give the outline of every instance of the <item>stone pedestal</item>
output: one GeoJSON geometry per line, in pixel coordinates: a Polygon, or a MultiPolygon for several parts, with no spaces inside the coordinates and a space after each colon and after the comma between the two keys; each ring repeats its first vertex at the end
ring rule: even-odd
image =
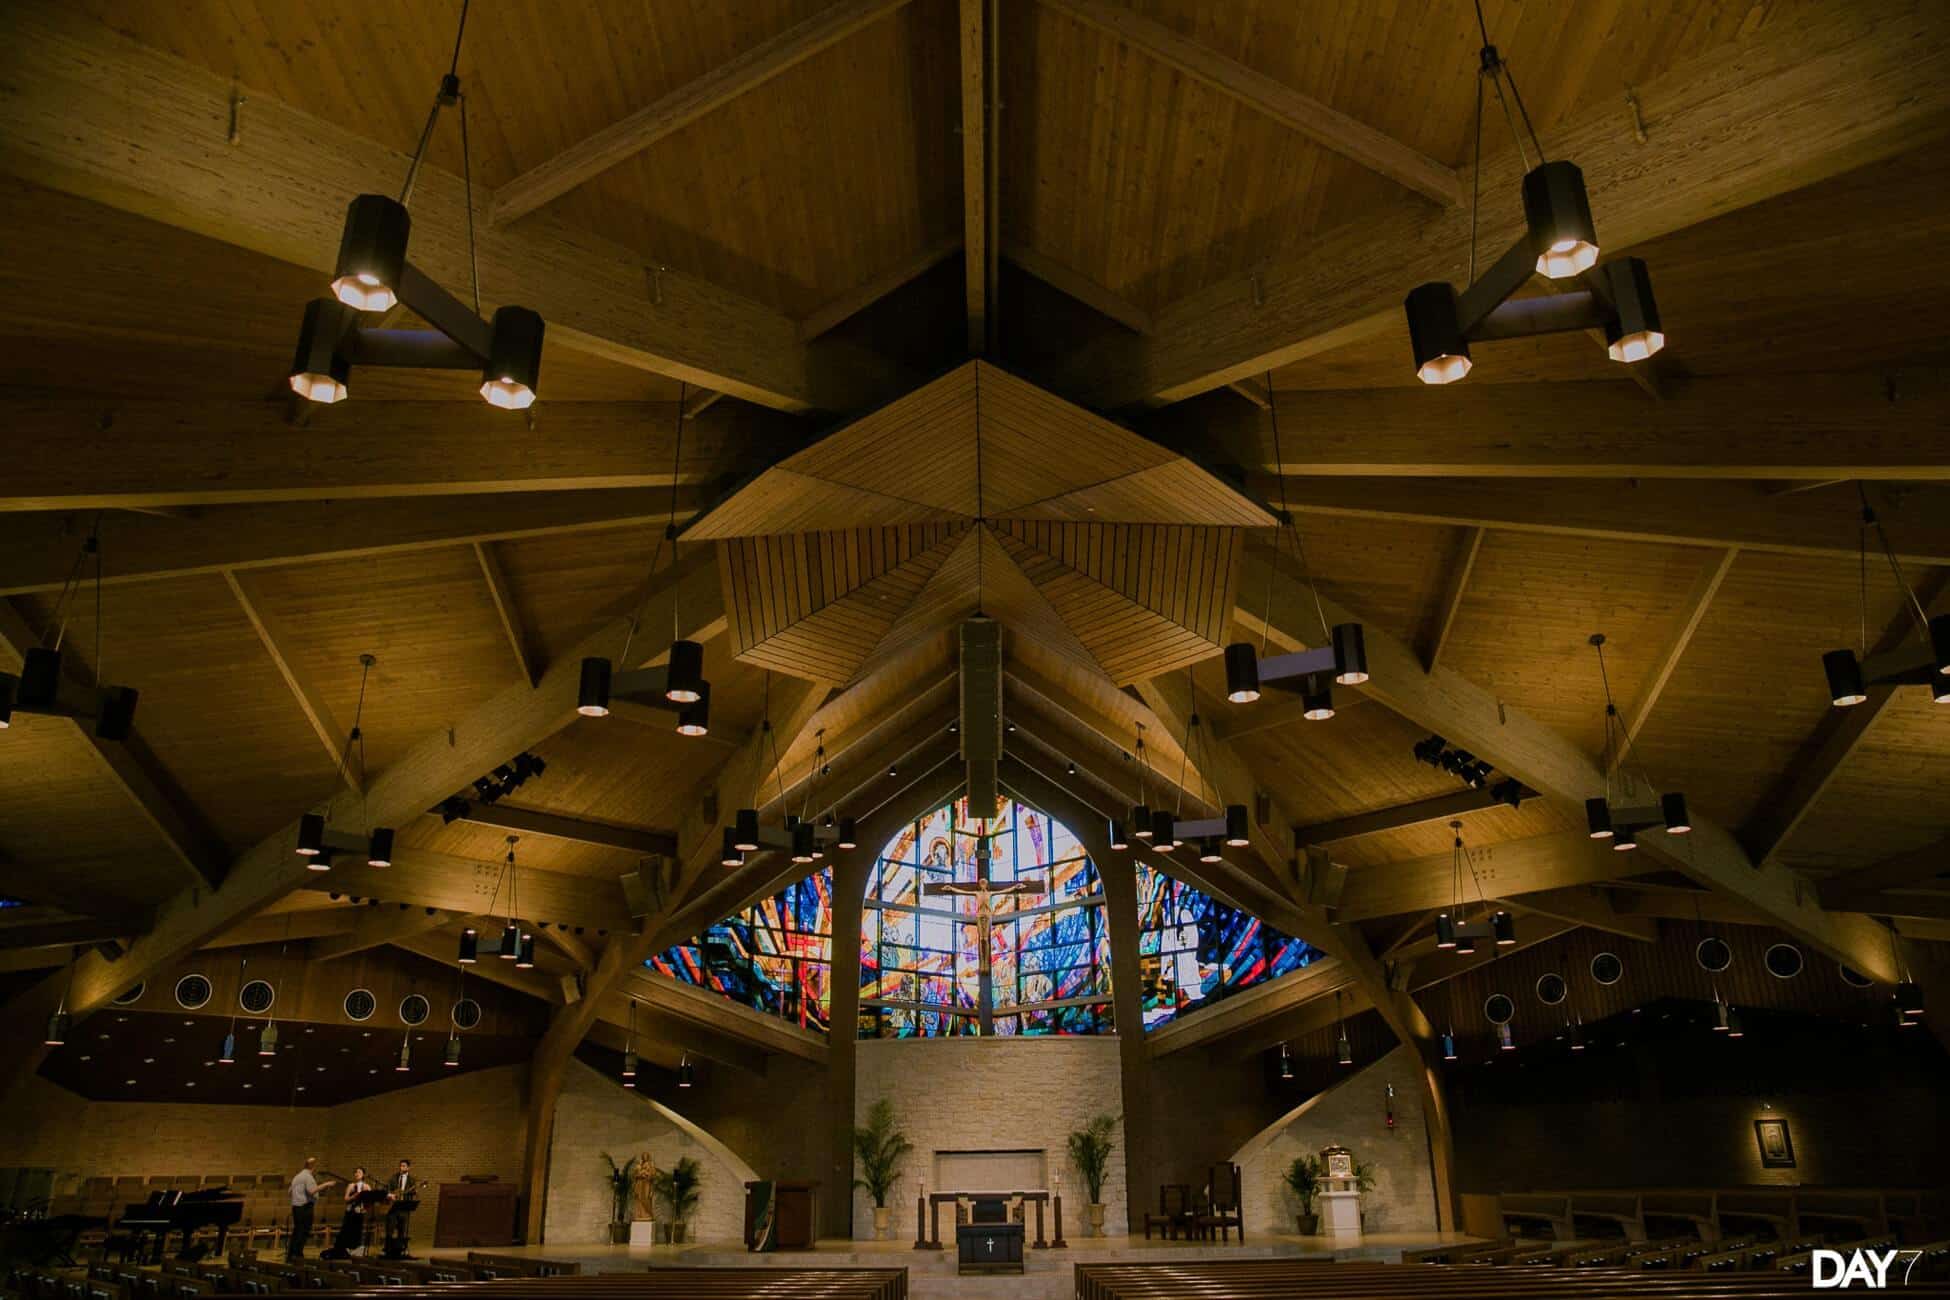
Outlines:
{"type": "Polygon", "coordinates": [[[633,1220],[630,1225],[630,1237],[629,1244],[633,1246],[647,1246],[655,1244],[656,1223],[652,1220],[633,1220]]]}
{"type": "Polygon", "coordinates": [[[1360,1192],[1352,1190],[1324,1190],[1315,1196],[1320,1216],[1320,1233],[1331,1238],[1357,1239],[1361,1236],[1360,1192]]]}

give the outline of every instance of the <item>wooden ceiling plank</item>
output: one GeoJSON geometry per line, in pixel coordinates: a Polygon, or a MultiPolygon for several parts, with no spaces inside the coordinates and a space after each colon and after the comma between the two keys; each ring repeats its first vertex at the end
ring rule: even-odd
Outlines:
{"type": "Polygon", "coordinates": [[[369,910],[358,917],[351,929],[345,933],[311,940],[307,948],[307,956],[314,962],[327,961],[364,952],[372,948],[397,943],[406,938],[442,928],[456,920],[452,914],[436,909],[422,907],[405,910],[393,909],[369,910]]]}
{"type": "MultiPolygon", "coordinates": [[[[1746,551],[1854,560],[1860,509],[1850,500],[1822,501],[1813,496],[1786,499],[1769,498],[1746,484],[1672,481],[1624,484],[1608,481],[1558,480],[1547,484],[1498,479],[1450,478],[1348,479],[1287,478],[1284,489],[1294,512],[1323,516],[1482,527],[1510,531],[1718,548],[1737,546],[1746,551]]],[[[1907,494],[1910,504],[1899,523],[1891,520],[1898,556],[1905,564],[1950,565],[1950,516],[1938,487],[1920,487],[1907,494]]]]}
{"type": "MultiPolygon", "coordinates": [[[[230,80],[123,36],[73,8],[36,4],[11,11],[9,37],[15,75],[0,96],[0,159],[13,175],[323,272],[333,265],[347,202],[358,193],[391,187],[404,167],[400,153],[257,92],[251,96],[246,129],[229,133],[230,80]]],[[[483,295],[492,303],[521,302],[546,318],[553,342],[783,410],[853,409],[872,401],[891,374],[864,353],[813,363],[790,318],[543,214],[478,246],[483,295]]],[[[470,278],[463,178],[424,166],[418,172],[411,250],[415,265],[439,283],[462,285],[470,278]]],[[[292,304],[293,337],[303,303],[292,304]]]]}
{"type": "MultiPolygon", "coordinates": [[[[299,429],[284,421],[279,403],[246,401],[160,402],[54,398],[17,401],[12,413],[21,437],[0,496],[0,512],[232,504],[659,487],[716,481],[761,440],[793,437],[800,424],[749,406],[722,407],[684,429],[683,462],[673,468],[678,410],[675,403],[561,403],[535,408],[535,423],[475,402],[405,401],[330,408],[299,429]]],[[[477,532],[490,532],[492,520],[482,519],[477,532]]]]}
{"type": "Polygon", "coordinates": [[[476,541],[472,548],[521,677],[532,685],[540,679],[539,664],[530,646],[519,610],[514,603],[508,583],[492,543],[476,541]]]}
{"type": "Polygon", "coordinates": [[[1139,335],[1149,335],[1153,330],[1153,322],[1149,312],[1084,275],[1020,242],[1010,241],[1003,244],[1001,256],[1027,274],[1139,335]]]}
{"type": "MultiPolygon", "coordinates": [[[[1634,88],[1648,121],[1659,123],[1654,160],[1620,122],[1613,102],[1598,103],[1552,130],[1552,155],[1580,165],[1605,251],[1612,253],[1904,151],[1926,148],[1950,132],[1950,24],[1931,0],[1868,6],[1818,6],[1771,21],[1747,39],[1703,53],[1634,88]]],[[[1397,318],[1404,294],[1416,284],[1451,277],[1470,239],[1471,213],[1457,206],[1431,214],[1426,205],[1405,200],[1395,212],[1330,230],[1309,245],[1305,260],[1214,284],[1160,311],[1155,337],[1107,336],[1075,351],[1052,377],[1062,390],[1099,409],[1175,401],[1373,335],[1397,318]]],[[[1508,197],[1487,211],[1480,239],[1486,247],[1504,249],[1521,233],[1517,195],[1523,163],[1513,151],[1484,160],[1482,193],[1508,197]]],[[[1655,415],[1663,405],[1637,401],[1640,411],[1655,415]]]]}
{"type": "MultiPolygon", "coordinates": [[[[1410,648],[1370,622],[1365,637],[1370,677],[1363,690],[1404,717],[1496,762],[1497,767],[1546,795],[1576,804],[1607,793],[1605,774],[1589,756],[1561,736],[1446,667],[1425,674],[1410,648]]],[[[1895,975],[1883,927],[1860,916],[1824,912],[1801,876],[1775,864],[1752,861],[1731,833],[1705,817],[1695,813],[1692,833],[1682,839],[1649,830],[1640,837],[1638,856],[1677,869],[1762,911],[1776,924],[1828,955],[1878,979],[1895,975]]],[[[1236,616],[1250,636],[1264,631],[1284,648],[1304,647],[1318,624],[1311,602],[1303,609],[1295,591],[1277,590],[1269,620],[1241,605],[1236,616]]],[[[1249,552],[1241,588],[1255,591],[1263,580],[1264,557],[1249,552]]],[[[1327,623],[1360,622],[1360,617],[1331,600],[1324,600],[1327,623]]]]}
{"type": "Polygon", "coordinates": [[[1094,27],[1298,132],[1322,146],[1444,206],[1460,205],[1463,193],[1457,171],[1395,139],[1280,82],[1177,33],[1135,11],[1100,0],[1042,0],[1045,5],[1094,27]]]}
{"type": "MultiPolygon", "coordinates": [[[[291,502],[204,508],[193,519],[116,519],[104,533],[115,545],[115,563],[103,578],[106,586],[277,566],[403,553],[449,546],[663,526],[669,507],[668,491],[659,489],[602,489],[586,491],[496,494],[458,497],[291,502]]],[[[87,516],[0,512],[0,595],[58,591],[64,581],[87,516]]],[[[702,499],[694,486],[679,489],[679,517],[696,509],[702,499]]]]}
{"type": "Polygon", "coordinates": [[[1859,870],[1839,872],[1824,878],[1819,885],[1823,905],[1832,909],[1854,909],[1857,901],[1884,891],[1923,883],[1950,871],[1950,834],[1931,843],[1910,851],[1893,855],[1859,870]]]}
{"type": "Polygon", "coordinates": [[[839,0],[831,5],[520,174],[494,191],[489,212],[490,227],[498,231],[647,149],[651,145],[751,91],[902,7],[908,0],[839,0]]]}
{"type": "Polygon", "coordinates": [[[802,342],[817,338],[914,280],[961,251],[962,237],[956,234],[923,249],[915,255],[855,288],[825,303],[798,322],[798,333],[802,342]]]}
{"type": "Polygon", "coordinates": [[[1715,556],[1707,557],[1693,586],[1680,608],[1685,612],[1681,622],[1657,660],[1646,682],[1639,691],[1624,722],[1625,742],[1611,758],[1614,771],[1636,741],[1666,688],[1738,555],[1739,547],[1726,547],[1715,556]]]}
{"type": "MultiPolygon", "coordinates": [[[[140,810],[167,850],[167,856],[185,870],[194,887],[212,888],[221,885],[227,875],[223,845],[134,728],[123,741],[107,741],[96,735],[92,724],[64,718],[62,725],[69,728],[140,810]]],[[[0,668],[18,675],[25,652],[44,643],[13,601],[0,596],[0,668]]],[[[62,654],[63,691],[89,692],[97,685],[84,679],[73,652],[62,654]]]]}
{"type": "Polygon", "coordinates": [[[1950,368],[1905,368],[1894,398],[1882,372],[1827,372],[1689,377],[1653,408],[1615,382],[1577,381],[1357,389],[1286,389],[1276,395],[1283,438],[1275,456],[1271,413],[1217,397],[1160,413],[1140,423],[1166,443],[1204,436],[1254,473],[1288,478],[1405,476],[1788,480],[1950,480],[1950,368]]]}
{"type": "Polygon", "coordinates": [[[348,734],[337,723],[323,697],[309,677],[285,655],[280,644],[296,644],[293,635],[254,593],[249,575],[225,568],[223,575],[238,603],[324,750],[329,762],[348,788],[356,792],[360,787],[362,774],[355,772],[347,759],[348,734]]]}
{"type": "Polygon", "coordinates": [[[1495,899],[1525,912],[1551,917],[1596,930],[1649,943],[1658,941],[1658,920],[1649,917],[1619,914],[1613,907],[1608,897],[1600,890],[1575,887],[1534,892],[1514,899],[1495,899]]]}
{"type": "Polygon", "coordinates": [[[1297,843],[1302,847],[1327,844],[1435,821],[1444,821],[1500,806],[1500,802],[1489,788],[1467,789],[1378,810],[1296,828],[1297,843]]]}
{"type": "Polygon", "coordinates": [[[957,29],[960,64],[960,109],[962,160],[963,255],[967,321],[967,351],[975,357],[988,353],[992,339],[991,305],[988,299],[994,250],[991,244],[993,215],[990,209],[989,170],[994,166],[993,143],[988,138],[988,68],[992,35],[988,28],[989,0],[959,0],[957,29]]]}
{"type": "MultiPolygon", "coordinates": [[[[667,855],[676,852],[677,838],[673,832],[603,822],[536,809],[512,806],[504,802],[485,803],[471,797],[471,790],[460,795],[468,801],[468,812],[454,820],[513,832],[611,848],[646,855],[667,855]]],[[[428,816],[441,816],[441,810],[437,807],[429,811],[428,816]]]]}
{"type": "MultiPolygon", "coordinates": [[[[1897,687],[1870,685],[1865,702],[1848,708],[1830,708],[1750,819],[1737,836],[1756,862],[1770,860],[1809,814],[1895,697],[1897,687]]],[[[1916,585],[1916,599],[1932,616],[1950,611],[1950,568],[1923,577],[1916,585]]],[[[1868,652],[1873,656],[1901,648],[1917,631],[1917,611],[1906,603],[1868,652]]]]}
{"type": "Polygon", "coordinates": [[[1468,585],[1486,530],[1478,526],[1465,528],[1457,540],[1456,552],[1450,563],[1442,592],[1425,627],[1420,648],[1420,658],[1425,671],[1433,671],[1451,632],[1467,592],[1468,585]]]}

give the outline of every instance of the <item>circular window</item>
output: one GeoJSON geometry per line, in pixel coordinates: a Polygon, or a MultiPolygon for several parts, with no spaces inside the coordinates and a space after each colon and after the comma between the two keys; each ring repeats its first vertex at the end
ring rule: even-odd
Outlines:
{"type": "Polygon", "coordinates": [[[477,1027],[482,1019],[482,1010],[478,1002],[470,998],[463,998],[454,1003],[450,1011],[450,1019],[454,1027],[463,1030],[471,1030],[477,1027]]]}
{"type": "Polygon", "coordinates": [[[181,1008],[188,1010],[198,1010],[207,1005],[212,996],[212,987],[210,981],[202,974],[190,974],[182,977],[177,983],[174,991],[176,1000],[181,1008]]]}
{"type": "Polygon", "coordinates": [[[1515,1009],[1513,1000],[1505,994],[1495,993],[1485,1000],[1484,1014],[1491,1023],[1500,1025],[1509,1023],[1513,1018],[1515,1009]]]}
{"type": "Polygon", "coordinates": [[[1536,994],[1539,1000],[1547,1005],[1557,1005],[1563,1002],[1567,995],[1567,985],[1562,976],[1554,973],[1548,973],[1538,979],[1536,986],[1536,994]]]}
{"type": "Polygon", "coordinates": [[[1615,954],[1607,951],[1598,954],[1591,960],[1590,969],[1592,977],[1598,984],[1607,986],[1614,985],[1622,978],[1623,970],[1622,960],[1615,954]]]}
{"type": "Polygon", "coordinates": [[[1730,966],[1732,959],[1731,949],[1724,941],[1716,937],[1710,937],[1700,941],[1696,948],[1696,961],[1705,970],[1715,973],[1723,972],[1730,966]]]}
{"type": "Polygon", "coordinates": [[[269,1010],[275,1001],[275,991],[269,982],[261,980],[251,980],[240,989],[238,998],[239,1006],[245,1011],[252,1014],[260,1014],[269,1010]]]}
{"type": "Polygon", "coordinates": [[[356,988],[345,995],[342,1006],[347,1018],[356,1022],[362,1022],[369,1019],[376,1011],[376,999],[370,991],[362,988],[356,988]]]}
{"type": "Polygon", "coordinates": [[[112,999],[115,1006],[130,1006],[140,1001],[146,990],[146,981],[138,981],[133,987],[112,999]]]}
{"type": "Polygon", "coordinates": [[[398,1008],[398,1014],[401,1021],[408,1026],[417,1026],[424,1023],[430,1015],[430,1005],[427,999],[422,995],[414,993],[403,999],[398,1008]]]}
{"type": "Polygon", "coordinates": [[[1872,986],[1873,980],[1843,963],[1839,968],[1841,977],[1845,983],[1858,988],[1867,988],[1872,986]]]}
{"type": "Polygon", "coordinates": [[[1803,955],[1796,946],[1786,943],[1777,943],[1768,948],[1764,956],[1764,965],[1770,974],[1781,979],[1792,979],[1800,974],[1804,965],[1803,955]]]}

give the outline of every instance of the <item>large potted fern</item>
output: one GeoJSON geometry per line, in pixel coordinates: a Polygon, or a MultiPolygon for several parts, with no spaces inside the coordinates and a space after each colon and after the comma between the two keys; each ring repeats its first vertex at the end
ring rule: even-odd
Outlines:
{"type": "Polygon", "coordinates": [[[867,1126],[854,1129],[853,1142],[859,1174],[853,1184],[872,1197],[875,1238],[884,1241],[890,1237],[891,1212],[887,1199],[899,1177],[901,1166],[913,1147],[904,1132],[897,1127],[891,1100],[883,1097],[870,1107],[867,1126]]]}
{"type": "Polygon", "coordinates": [[[701,1185],[701,1165],[693,1157],[682,1157],[671,1168],[656,1173],[653,1184],[656,1196],[670,1211],[670,1240],[672,1244],[682,1244],[686,1238],[686,1221],[698,1204],[701,1185]]]}
{"type": "Polygon", "coordinates": [[[1068,1152],[1071,1162],[1081,1177],[1088,1191],[1090,1200],[1087,1206],[1092,1235],[1103,1237],[1106,1208],[1103,1202],[1103,1188],[1114,1148],[1113,1135],[1117,1121],[1113,1115],[1101,1114],[1088,1121],[1085,1127],[1071,1132],[1068,1137],[1068,1152]]]}
{"type": "Polygon", "coordinates": [[[1314,1204],[1323,1170],[1322,1162],[1314,1156],[1296,1156],[1284,1173],[1284,1182],[1299,1203],[1296,1219],[1297,1233],[1302,1236],[1317,1235],[1319,1223],[1314,1204]]]}
{"type": "Polygon", "coordinates": [[[619,1166],[608,1153],[603,1153],[603,1159],[608,1168],[608,1177],[612,1193],[612,1219],[608,1227],[609,1238],[612,1244],[625,1244],[630,1240],[631,1224],[630,1201],[637,1158],[632,1157],[619,1166]]]}

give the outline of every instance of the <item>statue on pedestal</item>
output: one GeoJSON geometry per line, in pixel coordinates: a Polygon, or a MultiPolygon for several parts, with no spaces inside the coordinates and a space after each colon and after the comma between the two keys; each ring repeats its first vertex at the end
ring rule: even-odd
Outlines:
{"type": "Polygon", "coordinates": [[[633,1221],[655,1221],[654,1188],[656,1169],[652,1153],[645,1151],[638,1156],[632,1177],[633,1221]]]}

